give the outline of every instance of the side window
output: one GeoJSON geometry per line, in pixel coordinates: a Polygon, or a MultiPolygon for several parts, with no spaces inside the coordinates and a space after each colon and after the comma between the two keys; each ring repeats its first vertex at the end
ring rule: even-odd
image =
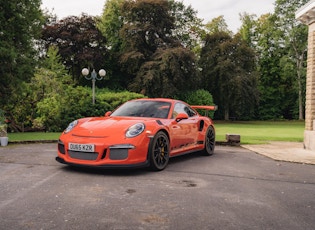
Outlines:
{"type": "Polygon", "coordinates": [[[180,113],[184,113],[188,115],[190,117],[195,116],[196,114],[196,112],[188,106],[182,103],[176,103],[174,109],[173,113],[172,118],[174,118],[180,113]]]}
{"type": "Polygon", "coordinates": [[[192,117],[196,115],[196,112],[191,108],[187,106],[186,105],[184,109],[190,118],[191,117],[192,117]]]}

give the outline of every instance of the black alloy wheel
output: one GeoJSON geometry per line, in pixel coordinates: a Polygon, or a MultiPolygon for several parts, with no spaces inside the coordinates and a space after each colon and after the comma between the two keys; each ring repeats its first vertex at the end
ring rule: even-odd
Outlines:
{"type": "Polygon", "coordinates": [[[206,133],[205,138],[205,146],[203,152],[203,154],[208,156],[213,155],[215,147],[215,131],[213,127],[211,126],[209,126],[206,133]]]}
{"type": "Polygon", "coordinates": [[[169,161],[169,156],[170,148],[169,139],[167,135],[164,132],[160,131],[154,136],[150,150],[149,155],[150,164],[150,168],[155,171],[160,171],[164,169],[167,165],[169,161]]]}

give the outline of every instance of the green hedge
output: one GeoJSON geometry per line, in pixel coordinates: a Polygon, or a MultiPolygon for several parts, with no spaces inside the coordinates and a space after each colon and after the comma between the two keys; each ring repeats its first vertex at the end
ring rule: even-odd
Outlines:
{"type": "Polygon", "coordinates": [[[83,117],[100,116],[104,116],[106,111],[114,110],[116,107],[125,102],[132,99],[145,97],[141,94],[138,94],[126,91],[118,92],[113,92],[106,89],[96,90],[95,104],[92,104],[92,100],[91,89],[88,87],[77,86],[79,87],[69,87],[60,95],[56,95],[53,97],[46,98],[37,104],[37,109],[38,117],[33,121],[33,126],[38,129],[43,129],[52,132],[57,132],[61,131],[72,121],[83,117]]]}

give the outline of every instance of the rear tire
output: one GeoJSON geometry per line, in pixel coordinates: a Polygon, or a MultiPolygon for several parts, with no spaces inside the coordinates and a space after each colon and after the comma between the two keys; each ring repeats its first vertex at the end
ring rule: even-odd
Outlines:
{"type": "Polygon", "coordinates": [[[167,165],[169,161],[169,158],[170,146],[168,137],[164,132],[160,131],[154,137],[152,141],[152,143],[149,150],[149,156],[150,168],[155,171],[160,171],[166,168],[167,165]]]}
{"type": "Polygon", "coordinates": [[[209,126],[206,132],[205,139],[205,145],[203,151],[202,150],[203,155],[205,155],[209,156],[213,155],[215,147],[215,131],[213,127],[211,126],[209,126]]]}

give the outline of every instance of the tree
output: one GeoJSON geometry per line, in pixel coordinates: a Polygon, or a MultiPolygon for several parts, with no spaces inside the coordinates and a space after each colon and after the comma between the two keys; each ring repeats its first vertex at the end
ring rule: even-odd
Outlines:
{"type": "MultiPolygon", "coordinates": [[[[46,57],[43,62],[43,66],[35,69],[34,75],[29,82],[23,82],[19,93],[12,95],[12,102],[8,106],[7,104],[8,114],[11,121],[10,128],[16,131],[42,130],[44,127],[38,120],[38,106],[45,100],[58,97],[64,95],[64,91],[73,83],[70,76],[66,74],[66,68],[62,65],[60,56],[58,54],[58,49],[55,47],[49,47],[46,57]]],[[[54,116],[57,116],[56,111],[51,107],[50,113],[54,116]]],[[[60,101],[55,101],[60,106],[60,101]]]]}
{"type": "Polygon", "coordinates": [[[119,31],[122,27],[123,25],[122,10],[122,5],[124,2],[124,0],[107,0],[104,6],[104,9],[99,21],[97,22],[97,26],[98,28],[106,39],[107,43],[107,46],[109,50],[114,52],[118,52],[121,50],[121,46],[123,41],[119,35],[119,31]]]}
{"type": "Polygon", "coordinates": [[[150,97],[173,97],[180,94],[188,89],[194,89],[198,85],[198,81],[195,69],[190,66],[196,66],[196,62],[194,54],[186,48],[176,47],[177,48],[160,49],[152,56],[151,61],[145,62],[137,73],[136,77],[130,87],[131,91],[140,92],[150,97]]]}
{"type": "Polygon", "coordinates": [[[254,113],[254,109],[258,101],[257,78],[255,58],[255,53],[238,34],[232,37],[227,33],[223,32],[216,32],[218,33],[209,34],[205,39],[205,44],[202,50],[200,60],[200,66],[202,69],[202,81],[204,86],[213,96],[214,102],[218,105],[220,109],[216,114],[217,118],[229,120],[230,116],[236,117],[239,119],[249,119],[253,117],[254,113]]]}
{"type": "Polygon", "coordinates": [[[46,25],[44,28],[42,37],[47,47],[54,45],[58,47],[60,54],[65,65],[74,79],[80,82],[82,68],[87,67],[98,69],[104,68],[107,52],[106,41],[101,32],[96,28],[97,18],[93,17],[84,14],[79,17],[75,16],[70,16],[54,23],[46,25]]]}
{"type": "Polygon", "coordinates": [[[304,96],[305,87],[306,65],[307,27],[298,23],[295,19],[295,11],[307,1],[297,0],[284,1],[278,0],[275,5],[275,10],[274,14],[267,14],[262,16],[253,24],[254,32],[248,37],[252,36],[251,41],[258,55],[258,70],[260,73],[259,81],[260,99],[258,118],[263,119],[303,119],[304,96]]]}
{"type": "Polygon", "coordinates": [[[44,19],[40,8],[41,0],[34,0],[24,1],[14,0],[10,1],[0,0],[0,61],[1,59],[0,74],[1,78],[0,85],[0,107],[9,104],[13,94],[19,92],[19,86],[23,81],[27,81],[32,77],[38,56],[35,47],[35,41],[39,38],[41,29],[44,19]]]}
{"type": "Polygon", "coordinates": [[[127,88],[133,81],[142,65],[151,58],[158,49],[160,53],[163,45],[165,49],[178,46],[191,49],[197,54],[200,49],[200,31],[202,27],[201,20],[196,16],[197,12],[190,6],[186,7],[182,2],[172,0],[168,1],[137,1],[107,0],[98,27],[102,32],[103,36],[108,40],[107,46],[109,50],[111,63],[111,71],[115,76],[114,80],[123,88],[127,88]]]}
{"type": "MultiPolygon", "coordinates": [[[[271,14],[267,14],[260,17],[256,23],[255,35],[252,39],[256,42],[255,48],[257,56],[258,64],[258,70],[260,74],[259,79],[260,102],[260,106],[258,108],[258,119],[283,119],[283,103],[285,96],[286,88],[290,88],[290,85],[286,86],[281,76],[280,60],[283,55],[284,50],[280,48],[277,44],[276,39],[279,35],[277,30],[275,30],[275,23],[274,19],[271,14]]],[[[292,95],[292,90],[290,89],[292,95]]]]}
{"type": "Polygon", "coordinates": [[[305,90],[306,65],[307,39],[307,35],[308,33],[306,25],[303,25],[295,19],[295,13],[300,7],[308,2],[308,0],[276,0],[274,17],[276,18],[276,27],[280,32],[281,37],[278,37],[278,41],[280,45],[284,46],[287,52],[287,56],[291,58],[286,58],[287,61],[294,63],[296,72],[294,73],[296,74],[295,83],[298,95],[299,120],[304,120],[304,114],[303,110],[304,106],[303,94],[305,90]]]}
{"type": "Polygon", "coordinates": [[[207,31],[208,34],[218,33],[220,32],[224,32],[232,36],[233,32],[228,29],[228,25],[227,25],[223,15],[220,16],[215,18],[210,21],[211,22],[206,23],[205,27],[207,31]]]}
{"type": "Polygon", "coordinates": [[[199,54],[200,49],[201,37],[204,31],[201,19],[197,17],[197,11],[190,6],[185,6],[182,2],[173,0],[169,0],[170,8],[170,12],[171,16],[175,19],[175,27],[173,30],[173,34],[176,39],[180,41],[183,46],[190,49],[199,54]]]}
{"type": "Polygon", "coordinates": [[[242,13],[244,14],[240,14],[240,17],[242,24],[240,29],[239,32],[243,40],[247,42],[247,44],[253,48],[255,48],[255,47],[257,44],[255,40],[255,35],[257,27],[256,25],[257,23],[255,19],[256,17],[256,15],[252,14],[251,15],[247,13],[242,13]]]}
{"type": "Polygon", "coordinates": [[[197,68],[194,55],[189,49],[184,48],[183,44],[173,34],[173,30],[176,28],[175,19],[170,13],[172,9],[169,1],[151,0],[140,0],[136,1],[125,1],[122,7],[123,17],[125,22],[120,31],[120,35],[123,41],[123,46],[122,53],[120,60],[123,70],[129,78],[125,78],[129,84],[129,88],[138,92],[148,93],[151,97],[172,96],[181,90],[190,88],[195,85],[184,84],[187,79],[192,79],[196,80],[196,72],[197,68]],[[166,82],[173,84],[170,91],[168,92],[162,87],[166,87],[166,82]],[[182,59],[187,57],[187,61],[182,59]],[[182,74],[179,78],[178,73],[182,74]],[[176,79],[176,85],[174,80],[171,79],[176,79]]]}

